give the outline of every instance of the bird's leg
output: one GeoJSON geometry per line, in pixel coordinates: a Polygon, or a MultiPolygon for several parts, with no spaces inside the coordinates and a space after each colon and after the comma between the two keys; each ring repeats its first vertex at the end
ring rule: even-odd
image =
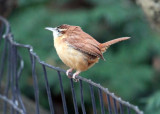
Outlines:
{"type": "Polygon", "coordinates": [[[78,82],[80,80],[75,77],[79,75],[81,71],[76,71],[73,75],[73,77],[72,77],[75,82],[78,82]]]}
{"type": "Polygon", "coordinates": [[[67,74],[68,78],[72,78],[72,76],[68,74],[71,73],[72,73],[73,69],[71,68],[66,71],[66,76],[67,74]]]}

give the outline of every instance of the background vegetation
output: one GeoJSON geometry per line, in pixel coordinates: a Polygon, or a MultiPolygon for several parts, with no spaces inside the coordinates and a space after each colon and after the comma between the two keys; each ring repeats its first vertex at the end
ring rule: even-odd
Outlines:
{"type": "MultiPolygon", "coordinates": [[[[141,8],[136,4],[134,0],[19,0],[15,9],[8,18],[11,24],[12,30],[16,41],[21,43],[33,45],[35,51],[40,57],[44,61],[52,65],[66,69],[68,69],[59,59],[53,47],[52,33],[45,30],[46,26],[54,27],[63,24],[68,24],[81,26],[83,30],[91,35],[100,42],[104,42],[116,38],[130,35],[131,39],[111,46],[104,55],[106,62],[102,61],[102,60],[91,69],[81,74],[81,76],[92,79],[93,81],[101,83],[102,85],[123,98],[123,99],[128,100],[138,106],[148,114],[159,114],[160,112],[160,76],[160,38],[158,32],[151,28],[141,8]]],[[[28,53],[22,50],[20,50],[25,60],[25,69],[23,72],[21,82],[21,89],[24,94],[32,99],[34,98],[31,76],[31,70],[28,53]]],[[[59,103],[60,93],[57,87],[59,85],[58,81],[57,73],[52,71],[48,70],[48,76],[54,99],[57,104],[59,103]]],[[[41,67],[37,65],[40,89],[40,102],[43,107],[48,108],[46,93],[41,71],[41,67]]],[[[63,82],[64,88],[67,96],[69,96],[70,90],[69,83],[66,77],[63,82]]],[[[86,104],[90,102],[86,96],[86,104]]],[[[78,89],[75,91],[78,93],[78,89]]],[[[84,93],[87,95],[87,91],[84,93]]]]}

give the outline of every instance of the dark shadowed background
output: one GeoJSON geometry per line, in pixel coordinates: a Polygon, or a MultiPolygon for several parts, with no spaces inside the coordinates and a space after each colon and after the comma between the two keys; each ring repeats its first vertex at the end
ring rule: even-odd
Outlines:
{"type": "MultiPolygon", "coordinates": [[[[44,29],[46,27],[54,27],[63,24],[68,24],[81,26],[84,31],[88,33],[101,43],[112,39],[126,36],[130,36],[132,39],[111,46],[104,55],[106,61],[100,60],[99,63],[87,71],[82,73],[81,76],[88,78],[96,82],[100,83],[105,87],[109,88],[109,90],[134,104],[140,106],[140,109],[144,110],[146,114],[160,114],[160,35],[155,26],[160,21],[150,17],[144,13],[144,5],[134,0],[18,0],[13,2],[12,0],[2,0],[0,7],[0,13],[8,19],[11,24],[11,28],[16,41],[20,43],[29,44],[33,46],[35,52],[39,55],[41,59],[50,64],[62,68],[67,69],[67,67],[62,63],[57,55],[55,50],[53,47],[53,38],[52,33],[44,29]]],[[[34,99],[32,75],[28,52],[21,49],[19,49],[25,60],[25,70],[23,70],[20,82],[21,86],[21,90],[23,94],[31,99],[34,99]]],[[[60,106],[60,92],[56,85],[59,85],[58,81],[57,73],[48,69],[48,76],[53,98],[54,98],[55,105],[60,106]]],[[[46,109],[49,109],[48,104],[48,100],[45,92],[45,88],[42,76],[42,68],[37,64],[38,73],[38,77],[40,88],[40,105],[46,109]]],[[[63,83],[66,94],[66,99],[70,94],[69,80],[63,83]]],[[[85,96],[85,103],[90,105],[90,101],[85,96]]],[[[160,7],[160,2],[156,2],[155,4],[160,7]]],[[[159,18],[160,14],[154,14],[159,18]]],[[[87,96],[87,90],[83,93],[87,96]]],[[[147,6],[149,3],[145,0],[147,6]]],[[[67,99],[68,102],[73,99],[67,99]]],[[[79,92],[78,88],[75,92],[79,92]]]]}

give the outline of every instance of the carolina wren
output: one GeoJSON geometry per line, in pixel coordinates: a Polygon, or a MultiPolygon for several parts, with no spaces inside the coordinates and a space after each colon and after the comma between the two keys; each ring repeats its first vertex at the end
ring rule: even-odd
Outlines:
{"type": "Polygon", "coordinates": [[[71,78],[71,76],[69,76],[69,72],[70,74],[73,70],[77,70],[76,71],[73,75],[72,78],[76,80],[76,76],[80,74],[79,73],[88,69],[93,66],[93,65],[99,61],[99,59],[103,59],[104,60],[103,54],[109,46],[118,42],[129,39],[131,37],[124,37],[112,40],[104,43],[100,43],[93,38],[93,37],[86,33],[78,26],[73,26],[65,24],[62,25],[54,28],[48,27],[44,28],[53,32],[54,40],[54,46],[58,55],[63,62],[65,64],[70,67],[70,69],[66,71],[66,75],[71,78]]]}

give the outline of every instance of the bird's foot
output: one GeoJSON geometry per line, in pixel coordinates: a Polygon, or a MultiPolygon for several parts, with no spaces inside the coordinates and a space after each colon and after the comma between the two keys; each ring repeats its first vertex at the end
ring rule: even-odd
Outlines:
{"type": "Polygon", "coordinates": [[[78,76],[80,72],[81,71],[78,71],[72,75],[74,76],[72,77],[75,82],[78,82],[80,80],[75,77],[78,76]]]}
{"type": "Polygon", "coordinates": [[[66,72],[66,76],[67,74],[68,78],[72,78],[72,76],[68,74],[72,73],[73,69],[71,68],[72,69],[68,69],[66,72]]]}

